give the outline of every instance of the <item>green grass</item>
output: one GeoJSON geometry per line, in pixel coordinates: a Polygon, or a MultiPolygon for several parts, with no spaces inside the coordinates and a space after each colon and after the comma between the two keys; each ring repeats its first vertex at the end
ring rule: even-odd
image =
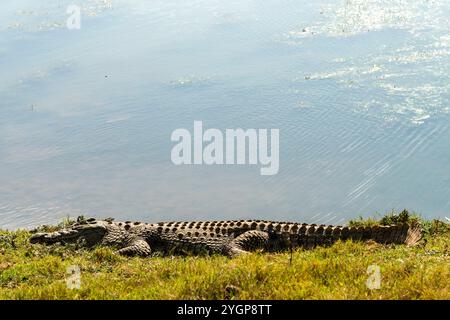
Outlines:
{"type": "MultiPolygon", "coordinates": [[[[450,260],[449,251],[449,223],[422,221],[425,231],[425,242],[415,247],[369,243],[339,242],[330,247],[311,250],[296,250],[291,257],[290,253],[277,254],[255,253],[232,259],[220,256],[202,257],[175,257],[127,258],[116,255],[111,248],[82,249],[75,245],[67,246],[56,245],[50,246],[28,244],[29,231],[0,231],[0,299],[449,299],[450,260]],[[378,265],[381,273],[380,289],[367,289],[366,282],[369,276],[367,270],[370,265],[378,265]],[[74,264],[81,269],[81,288],[68,289],[66,282],[70,276],[66,269],[74,264]]],[[[386,223],[392,221],[360,220],[348,222],[352,225],[386,223]]]]}

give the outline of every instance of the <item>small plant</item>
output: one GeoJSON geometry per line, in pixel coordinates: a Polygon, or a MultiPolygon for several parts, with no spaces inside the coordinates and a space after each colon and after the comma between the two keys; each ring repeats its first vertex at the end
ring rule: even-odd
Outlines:
{"type": "Polygon", "coordinates": [[[370,227],[381,224],[380,223],[379,220],[372,218],[364,218],[361,216],[360,215],[357,219],[348,221],[348,226],[351,227],[370,227]]]}
{"type": "Polygon", "coordinates": [[[369,226],[382,225],[386,225],[409,224],[413,225],[418,224],[422,224],[422,219],[416,214],[410,214],[408,210],[405,209],[399,213],[397,213],[394,211],[386,214],[379,219],[371,218],[364,218],[360,216],[355,220],[350,220],[348,224],[351,227],[369,226]]]}
{"type": "Polygon", "coordinates": [[[392,213],[386,215],[380,220],[380,224],[382,225],[401,224],[416,224],[421,222],[421,220],[419,216],[410,214],[408,210],[405,209],[398,214],[394,213],[396,212],[390,212],[392,213]]]}
{"type": "Polygon", "coordinates": [[[430,237],[449,234],[450,232],[450,224],[442,221],[437,220],[433,220],[431,221],[424,221],[423,224],[423,232],[426,237],[430,237]]]}

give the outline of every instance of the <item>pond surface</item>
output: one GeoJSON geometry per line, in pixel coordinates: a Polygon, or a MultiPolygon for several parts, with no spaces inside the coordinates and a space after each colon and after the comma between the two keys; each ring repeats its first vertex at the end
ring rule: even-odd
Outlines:
{"type": "Polygon", "coordinates": [[[207,219],[257,218],[340,224],[351,218],[407,208],[430,218],[444,218],[450,210],[450,7],[449,1],[413,0],[293,1],[281,0],[76,1],[81,7],[81,29],[67,29],[67,8],[73,1],[4,0],[0,2],[0,228],[15,228],[60,222],[64,217],[81,215],[143,221],[207,219]],[[278,175],[260,176],[259,166],[175,166],[170,159],[172,131],[178,128],[192,129],[194,120],[201,120],[206,128],[278,128],[280,132],[280,166],[278,175]]]}

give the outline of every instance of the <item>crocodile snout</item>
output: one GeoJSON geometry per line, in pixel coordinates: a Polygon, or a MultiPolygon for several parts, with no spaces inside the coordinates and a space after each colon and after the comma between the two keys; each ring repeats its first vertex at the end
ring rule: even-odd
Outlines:
{"type": "Polygon", "coordinates": [[[32,235],[29,240],[32,244],[40,243],[44,243],[46,235],[49,235],[46,233],[35,233],[37,234],[32,235]]]}
{"type": "Polygon", "coordinates": [[[32,244],[39,243],[48,244],[52,244],[58,242],[62,242],[71,241],[79,237],[80,235],[79,231],[74,229],[63,229],[58,231],[47,233],[37,233],[33,235],[30,237],[30,241],[32,244]]]}

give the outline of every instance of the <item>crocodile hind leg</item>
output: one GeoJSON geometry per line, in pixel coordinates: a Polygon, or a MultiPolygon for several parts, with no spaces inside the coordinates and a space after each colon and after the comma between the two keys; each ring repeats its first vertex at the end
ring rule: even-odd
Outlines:
{"type": "Polygon", "coordinates": [[[266,232],[256,230],[252,230],[244,233],[240,235],[234,239],[227,245],[226,250],[226,254],[230,257],[235,257],[242,254],[252,251],[260,249],[266,249],[268,245],[269,237],[268,233],[266,232]]]}
{"type": "Polygon", "coordinates": [[[129,243],[129,245],[119,250],[118,251],[119,254],[126,256],[142,256],[144,257],[150,255],[151,251],[151,249],[149,245],[145,240],[141,239],[136,239],[129,243]]]}

